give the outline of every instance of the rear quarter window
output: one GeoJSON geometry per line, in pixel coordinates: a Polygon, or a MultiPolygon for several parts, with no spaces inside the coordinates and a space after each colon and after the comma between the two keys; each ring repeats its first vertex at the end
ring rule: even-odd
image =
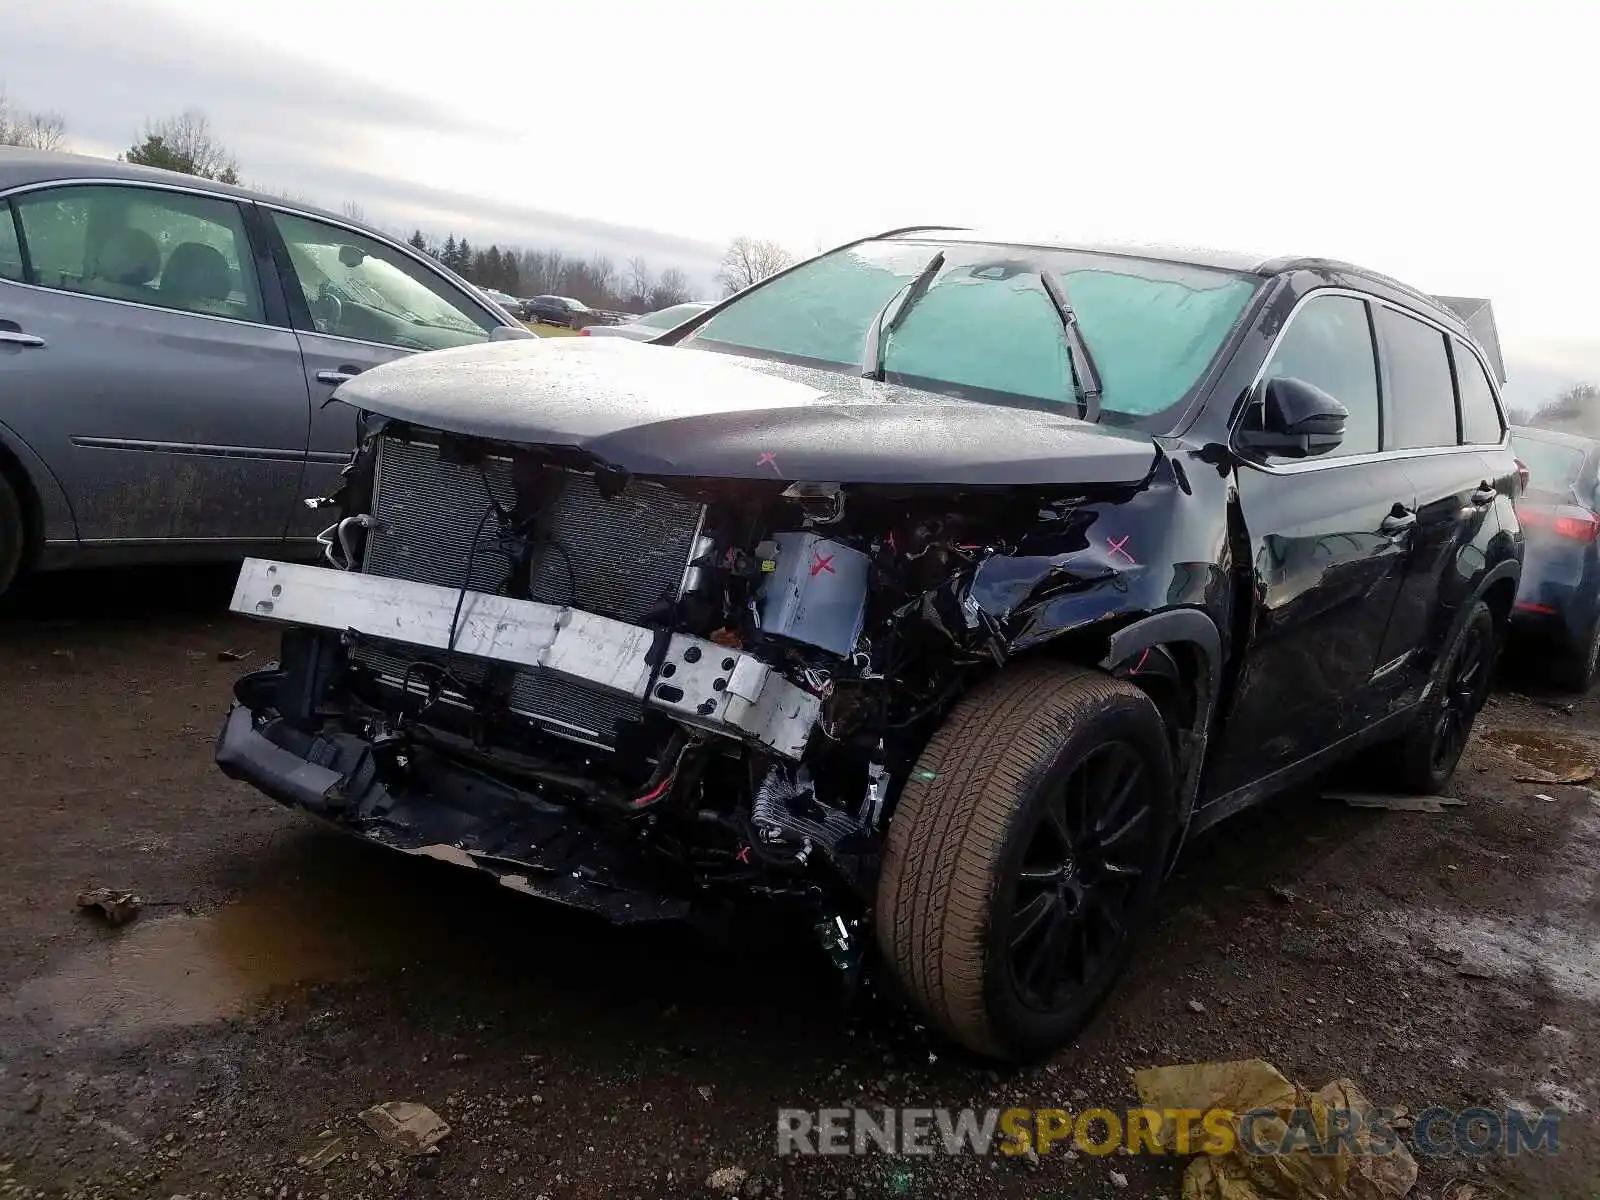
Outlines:
{"type": "Polygon", "coordinates": [[[1476,355],[1461,341],[1452,338],[1451,344],[1461,409],[1462,443],[1467,444],[1500,444],[1504,435],[1504,427],[1489,379],[1476,355]]]}
{"type": "Polygon", "coordinates": [[[1384,305],[1376,305],[1374,314],[1387,373],[1393,436],[1385,439],[1388,449],[1409,449],[1457,446],[1458,440],[1456,397],[1445,334],[1438,328],[1384,305]]]}

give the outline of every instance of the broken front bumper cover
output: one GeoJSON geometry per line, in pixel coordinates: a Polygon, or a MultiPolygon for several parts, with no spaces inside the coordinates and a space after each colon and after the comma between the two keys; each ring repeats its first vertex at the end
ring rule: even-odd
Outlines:
{"type": "MultiPolygon", "coordinates": [[[[392,788],[378,777],[372,744],[353,734],[326,728],[313,733],[291,727],[284,719],[264,716],[242,700],[230,709],[217,743],[216,762],[226,776],[250,784],[278,802],[303,809],[388,848],[486,872],[507,888],[594,913],[616,924],[686,920],[698,915],[690,900],[645,879],[623,849],[574,819],[571,811],[503,787],[498,790],[440,760],[420,759],[406,788],[392,788]]],[[[241,680],[238,693],[248,696],[254,684],[269,684],[276,672],[263,670],[241,680]]]]}
{"type": "Polygon", "coordinates": [[[251,558],[244,561],[230,606],[234,612],[269,621],[357,634],[441,652],[535,669],[628,695],[688,726],[756,743],[790,759],[800,759],[820,711],[820,700],[754,656],[698,637],[654,630],[571,608],[387,577],[251,558]]]}

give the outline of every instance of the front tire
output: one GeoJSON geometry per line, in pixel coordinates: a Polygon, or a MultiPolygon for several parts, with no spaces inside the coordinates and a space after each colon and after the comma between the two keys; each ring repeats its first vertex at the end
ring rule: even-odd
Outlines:
{"type": "Polygon", "coordinates": [[[1563,690],[1582,694],[1589,690],[1600,670],[1600,618],[1589,626],[1586,643],[1568,647],[1568,655],[1556,661],[1551,668],[1552,681],[1563,690]]]}
{"type": "Polygon", "coordinates": [[[947,1037],[980,1054],[1011,1060],[1030,1059],[1076,1034],[1110,990],[1129,959],[1137,934],[1148,921],[1176,829],[1175,782],[1164,724],[1152,701],[1134,685],[1094,671],[1050,665],[1016,668],[967,696],[940,727],[918,759],[890,824],[875,916],[878,945],[913,1002],[947,1037]]]}

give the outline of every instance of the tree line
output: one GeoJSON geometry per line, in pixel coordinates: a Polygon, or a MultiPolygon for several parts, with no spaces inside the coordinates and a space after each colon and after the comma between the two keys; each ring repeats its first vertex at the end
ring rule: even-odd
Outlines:
{"type": "MultiPolygon", "coordinates": [[[[595,308],[644,312],[694,299],[694,290],[684,272],[675,267],[656,272],[644,258],[636,256],[620,268],[608,255],[574,256],[557,249],[489,246],[477,247],[451,232],[442,243],[417,228],[407,241],[476,285],[524,297],[551,293],[575,298],[595,308]]],[[[192,107],[178,114],[146,122],[133,143],[118,158],[127,163],[180,172],[229,184],[240,183],[239,161],[214,132],[204,112],[192,107]]],[[[715,281],[729,295],[790,266],[794,258],[777,242],[742,236],[732,240],[715,281]]],[[[26,110],[11,103],[0,87],[0,144],[52,151],[65,149],[67,125],[60,113],[26,110]]],[[[353,220],[364,221],[361,205],[347,201],[341,208],[353,220]]],[[[301,202],[305,197],[257,185],[256,189],[301,202]]]]}
{"type": "Polygon", "coordinates": [[[468,238],[449,234],[442,243],[417,228],[407,240],[411,246],[430,255],[472,283],[516,296],[560,295],[579,300],[593,308],[642,312],[671,306],[695,298],[686,273],[674,267],[655,272],[641,255],[633,257],[621,270],[608,255],[574,256],[557,249],[474,247],[468,238]]]}

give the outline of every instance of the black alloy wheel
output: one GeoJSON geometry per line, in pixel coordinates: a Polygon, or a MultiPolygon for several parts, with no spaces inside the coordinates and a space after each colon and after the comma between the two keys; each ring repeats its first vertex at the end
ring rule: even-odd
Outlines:
{"type": "Polygon", "coordinates": [[[1008,913],[996,925],[1008,948],[1013,986],[1027,1005],[1046,1014],[1057,1010],[1117,958],[1130,933],[1129,908],[1137,882],[1143,876],[1156,830],[1153,779],[1137,749],[1121,741],[1100,745],[1058,782],[1038,811],[1031,840],[1009,888],[1008,913]]]}

